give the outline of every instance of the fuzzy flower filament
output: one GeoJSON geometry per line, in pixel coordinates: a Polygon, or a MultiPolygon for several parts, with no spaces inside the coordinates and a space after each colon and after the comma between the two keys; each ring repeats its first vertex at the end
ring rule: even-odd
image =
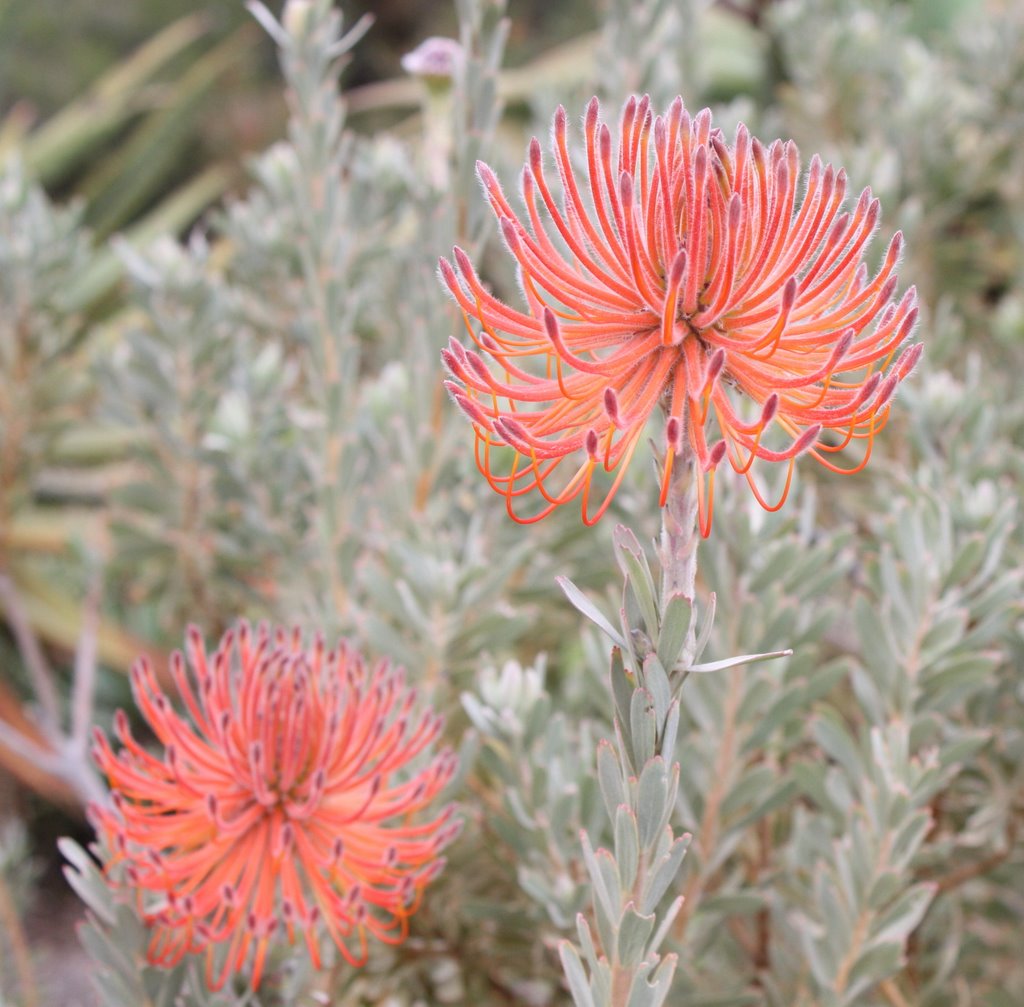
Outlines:
{"type": "Polygon", "coordinates": [[[97,729],[93,755],[112,786],[113,807],[92,809],[92,816],[110,854],[108,870],[119,864],[152,933],[147,955],[153,964],[173,966],[187,953],[207,950],[207,983],[216,990],[232,975],[250,969],[253,987],[258,986],[272,941],[304,939],[315,967],[320,965],[319,933],[325,930],[351,965],[367,959],[369,936],[393,944],[403,940],[424,888],[444,865],[439,853],[459,829],[451,808],[417,822],[416,818],[451,778],[456,758],[447,750],[415,768],[409,765],[438,737],[442,722],[436,714],[415,715],[416,692],[405,687],[402,672],[382,663],[372,668],[344,643],[328,652],[321,637],[306,649],[299,634],[250,629],[244,622],[208,656],[198,630],[189,628],[185,659],[176,652],[170,669],[185,712],[177,713],[144,659],[134,666],[130,680],[137,705],[163,748],[162,756],[150,752],[134,739],[122,710],[115,720],[118,753],[97,729]]]}
{"type": "Polygon", "coordinates": [[[477,171],[508,251],[516,262],[527,311],[514,309],[490,293],[462,248],[440,263],[441,278],[464,313],[469,343],[452,339],[444,353],[449,392],[476,429],[478,466],[518,522],[533,522],[579,497],[585,523],[594,524],[608,508],[654,411],[665,414],[661,504],[665,503],[675,457],[692,456],[701,474],[701,532],[710,532],[715,468],[725,459],[746,479],[762,507],[778,510],[789,491],[795,458],[805,453],[835,472],[858,472],[868,461],[875,436],[887,421],[891,399],[920,356],[920,344],[903,349],[917,318],[915,290],[895,299],[902,235],[896,233],[873,277],[862,259],[879,222],[879,203],[864,189],[852,210],[844,210],[847,176],[813,157],[801,181],[799,154],[792,142],[763,145],[740,124],[730,146],[706,109],[692,119],[678,97],[665,115],[654,116],[645,97],[628,99],[615,142],[593,98],[584,119],[585,168],[576,169],[570,154],[566,112],[560,107],[554,117],[552,145],[561,198],[548,183],[540,142],[533,139],[520,184],[524,213],[513,209],[492,169],[481,163],[477,171]],[[788,466],[782,499],[769,503],[753,474],[755,460],[788,466]],[[863,442],[860,460],[844,468],[831,458],[854,442],[863,442]],[[614,473],[600,503],[590,501],[596,471],[614,473]],[[519,504],[527,496],[541,499],[526,516],[519,504]]]}

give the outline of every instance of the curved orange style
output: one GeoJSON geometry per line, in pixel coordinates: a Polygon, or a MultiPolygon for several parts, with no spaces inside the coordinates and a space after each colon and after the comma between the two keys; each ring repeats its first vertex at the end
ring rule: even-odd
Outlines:
{"type": "Polygon", "coordinates": [[[350,964],[365,962],[369,936],[392,944],[402,941],[424,887],[444,866],[439,853],[459,830],[452,806],[420,823],[414,820],[451,778],[457,760],[447,750],[424,763],[416,758],[438,737],[442,721],[436,714],[414,715],[415,691],[405,687],[403,673],[382,663],[371,668],[344,643],[328,652],[321,637],[305,648],[300,635],[242,625],[226,634],[214,654],[207,655],[199,631],[190,627],[186,644],[191,675],[180,652],[173,655],[172,673],[187,716],[176,713],[144,659],[133,668],[131,679],[135,701],[163,748],[162,757],[151,753],[132,737],[124,711],[118,711],[115,732],[122,747],[116,755],[101,730],[95,732],[95,759],[112,786],[113,807],[90,810],[109,853],[108,870],[119,864],[153,933],[147,954],[151,963],[172,966],[188,953],[207,949],[207,982],[214,990],[244,971],[258,987],[272,941],[303,937],[315,966],[320,964],[319,934],[325,930],[350,964]]]}
{"type": "Polygon", "coordinates": [[[585,157],[577,168],[570,153],[566,112],[559,107],[553,123],[553,161],[562,191],[557,199],[546,178],[541,144],[534,138],[522,176],[523,213],[514,211],[493,171],[481,162],[477,170],[509,253],[516,261],[527,310],[516,310],[489,293],[463,249],[440,263],[441,278],[464,313],[469,342],[452,339],[442,356],[451,378],[445,386],[476,429],[478,465],[516,520],[531,523],[578,497],[586,524],[597,522],[609,505],[653,413],[664,414],[661,504],[665,503],[675,458],[686,451],[710,486],[701,492],[701,534],[710,533],[713,472],[723,459],[747,479],[761,506],[776,510],[786,498],[796,457],[806,453],[835,472],[861,470],[888,415],[890,399],[920,357],[921,344],[904,347],[918,317],[914,288],[895,299],[902,236],[896,233],[873,277],[862,260],[879,222],[879,204],[865,189],[851,210],[845,210],[846,174],[814,157],[802,176],[794,143],[761,144],[740,124],[730,145],[705,110],[691,118],[678,97],[664,115],[653,115],[648,98],[633,98],[623,108],[616,144],[594,98],[584,118],[585,157]],[[755,461],[789,466],[782,501],[768,502],[754,477],[755,461]],[[828,457],[860,441],[861,458],[844,469],[828,457]],[[597,470],[612,473],[600,502],[590,499],[597,470]]]}

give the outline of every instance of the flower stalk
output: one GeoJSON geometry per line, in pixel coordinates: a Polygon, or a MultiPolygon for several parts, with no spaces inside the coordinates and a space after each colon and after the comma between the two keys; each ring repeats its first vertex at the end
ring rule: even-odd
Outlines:
{"type": "Polygon", "coordinates": [[[659,951],[685,904],[682,894],[663,904],[674,883],[691,838],[689,834],[676,836],[671,824],[681,769],[675,757],[680,721],[680,689],[690,672],[716,671],[792,653],[787,651],[739,656],[705,664],[698,661],[710,635],[715,606],[713,593],[704,614],[697,613],[696,588],[700,482],[696,458],[683,446],[669,480],[657,550],[661,571],[659,591],[637,538],[626,528],[616,528],[616,554],[625,578],[625,599],[617,629],[571,581],[561,581],[569,600],[612,640],[611,678],[615,741],[602,740],[597,749],[598,779],[614,838],[612,849],[594,848],[589,835],[581,834],[585,862],[594,891],[595,936],[581,913],[576,923],[581,953],[568,940],[559,949],[563,966],[576,1007],[659,1007],[668,997],[678,955],[659,951]]]}
{"type": "MultiPolygon", "coordinates": [[[[597,750],[598,778],[614,837],[612,849],[594,848],[585,831],[581,836],[586,866],[594,889],[595,938],[581,913],[576,922],[583,960],[573,945],[564,941],[559,951],[576,1007],[657,1007],[667,1000],[678,956],[659,950],[684,902],[681,895],[662,905],[673,886],[691,837],[688,833],[677,837],[670,823],[679,782],[680,765],[674,758],[679,720],[678,686],[684,676],[670,675],[677,656],[694,654],[696,638],[694,613],[697,541],[697,482],[691,458],[674,470],[668,499],[663,510],[659,554],[662,570],[660,595],[655,601],[654,625],[622,625],[624,639],[637,643],[632,670],[627,670],[618,647],[613,651],[611,664],[615,741],[601,740],[597,750]],[[674,642],[660,654],[673,659],[667,669],[651,640],[674,642]],[[679,601],[690,611],[688,619],[679,601]]],[[[640,565],[642,553],[629,550],[637,540],[620,528],[619,548],[640,565]]],[[[645,561],[640,566],[640,594],[647,595],[653,586],[645,561]]]]}

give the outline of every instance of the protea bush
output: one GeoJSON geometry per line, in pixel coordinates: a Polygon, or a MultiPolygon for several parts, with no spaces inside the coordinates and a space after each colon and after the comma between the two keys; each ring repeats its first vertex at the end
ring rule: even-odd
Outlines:
{"type": "Polygon", "coordinates": [[[184,189],[167,193],[159,158],[181,150],[185,113],[246,52],[248,35],[194,52],[205,27],[191,18],[159,36],[68,113],[32,130],[17,111],[0,132],[0,987],[2,1005],[575,1005],[579,1007],[1001,1007],[1023,1003],[1024,547],[1018,520],[1024,422],[1016,381],[1024,351],[1024,16],[1016,5],[844,2],[607,3],[586,33],[555,43],[499,0],[458,0],[452,37],[421,38],[393,80],[350,86],[346,66],[386,30],[324,0],[288,0],[280,11],[249,5],[281,68],[280,138],[252,159],[190,167],[184,189]],[[72,172],[100,149],[110,158],[93,178],[72,172]],[[79,953],[60,935],[77,923],[79,953]]]}

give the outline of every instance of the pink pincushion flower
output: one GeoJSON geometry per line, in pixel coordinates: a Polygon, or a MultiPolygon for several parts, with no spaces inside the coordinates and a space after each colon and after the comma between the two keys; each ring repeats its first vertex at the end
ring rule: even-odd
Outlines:
{"type": "Polygon", "coordinates": [[[846,175],[814,157],[801,180],[799,157],[793,142],[762,145],[741,124],[730,146],[705,109],[692,120],[678,97],[664,116],[653,116],[647,98],[629,98],[622,115],[616,149],[594,98],[585,115],[585,169],[576,170],[570,155],[564,109],[554,117],[553,154],[562,194],[558,201],[545,178],[541,145],[533,139],[521,180],[525,215],[515,213],[491,168],[479,163],[478,172],[507,247],[517,264],[527,309],[519,312],[489,293],[461,248],[440,263],[441,277],[463,311],[473,348],[453,339],[442,355],[452,378],[447,387],[476,430],[478,465],[516,520],[531,522],[580,497],[584,522],[595,523],[606,510],[656,408],[665,414],[661,504],[665,502],[675,456],[692,456],[701,472],[701,532],[710,531],[714,471],[723,458],[746,477],[761,506],[774,511],[788,494],[795,458],[806,452],[834,472],[856,472],[867,463],[875,435],[886,422],[893,393],[920,357],[920,344],[902,350],[918,316],[914,289],[895,300],[901,234],[895,235],[873,277],[862,260],[879,220],[879,203],[864,189],[851,212],[844,210],[846,175]],[[789,466],[782,500],[769,504],[753,477],[756,459],[789,466]],[[616,473],[601,503],[591,512],[592,479],[597,470],[616,473]],[[845,470],[828,458],[854,442],[865,442],[861,459],[845,470]],[[542,500],[530,517],[518,513],[520,498],[537,494],[542,500]]]}
{"type": "Polygon", "coordinates": [[[350,964],[365,962],[369,935],[389,943],[401,942],[424,887],[444,866],[439,853],[459,829],[451,807],[418,823],[415,816],[431,803],[453,774],[456,759],[448,749],[415,769],[412,763],[438,736],[442,721],[435,714],[414,715],[415,692],[405,687],[403,673],[382,663],[371,668],[344,643],[328,652],[319,637],[306,649],[299,634],[255,632],[244,622],[208,657],[198,630],[190,627],[186,647],[191,676],[180,652],[173,655],[171,671],[186,714],[176,713],[144,659],[133,667],[131,681],[136,702],[164,750],[153,755],[132,738],[124,712],[118,711],[115,732],[123,747],[116,755],[102,732],[96,731],[95,758],[112,786],[113,808],[92,808],[94,821],[110,853],[108,868],[120,864],[153,933],[147,955],[154,964],[173,966],[187,953],[207,949],[207,981],[213,989],[249,966],[257,987],[272,938],[303,936],[315,966],[320,967],[319,930],[325,929],[350,964]]]}

